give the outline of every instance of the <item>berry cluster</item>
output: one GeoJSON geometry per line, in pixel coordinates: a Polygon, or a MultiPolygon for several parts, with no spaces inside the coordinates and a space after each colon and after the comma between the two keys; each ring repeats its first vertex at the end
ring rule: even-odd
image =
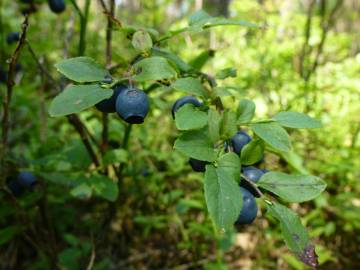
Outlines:
{"type": "MultiPolygon", "coordinates": [[[[243,202],[241,211],[235,225],[250,224],[256,219],[258,209],[255,197],[260,196],[254,186],[254,184],[258,182],[262,175],[269,171],[266,169],[260,169],[256,167],[262,163],[265,160],[263,159],[250,166],[243,166],[241,170],[242,177],[240,184],[240,189],[242,194],[243,202]]],[[[245,132],[240,130],[230,138],[229,144],[225,141],[225,147],[226,151],[232,151],[240,156],[242,148],[253,139],[245,132]]],[[[175,112],[182,106],[186,104],[192,104],[197,107],[201,107],[203,104],[195,98],[191,96],[186,96],[177,100],[172,107],[172,115],[175,120],[175,112]]],[[[195,172],[205,172],[206,166],[210,162],[189,158],[189,164],[195,172]]]]}
{"type": "MultiPolygon", "coordinates": [[[[64,0],[48,0],[48,5],[51,11],[57,14],[59,14],[66,10],[66,4],[64,0]]],[[[20,2],[24,4],[24,7],[22,7],[21,11],[24,15],[26,14],[30,14],[36,12],[38,7],[37,8],[37,3],[33,0],[20,0],[20,2]]]]}

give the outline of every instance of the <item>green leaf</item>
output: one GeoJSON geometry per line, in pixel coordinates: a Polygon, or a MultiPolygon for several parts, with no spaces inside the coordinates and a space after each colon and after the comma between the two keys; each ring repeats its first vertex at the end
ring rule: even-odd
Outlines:
{"type": "Polygon", "coordinates": [[[236,113],[232,111],[225,111],[222,117],[221,126],[221,130],[220,132],[222,137],[226,138],[230,138],[232,136],[237,132],[236,113]]]}
{"type": "Polygon", "coordinates": [[[234,68],[228,68],[221,70],[216,74],[216,78],[221,80],[231,77],[235,78],[237,75],[237,70],[234,68]]]}
{"type": "Polygon", "coordinates": [[[227,96],[231,96],[234,94],[230,91],[234,90],[230,87],[224,86],[218,86],[214,88],[213,88],[215,95],[219,97],[227,96]]]}
{"type": "Polygon", "coordinates": [[[259,140],[252,140],[242,148],[241,153],[241,163],[245,165],[250,165],[254,164],[262,159],[264,154],[264,146],[263,141],[259,140]]]}
{"type": "Polygon", "coordinates": [[[207,165],[206,167],[204,187],[205,191],[205,197],[208,210],[212,219],[217,226],[224,231],[229,230],[233,225],[240,213],[242,205],[242,195],[239,187],[237,182],[233,179],[231,174],[229,174],[227,170],[223,168],[216,169],[213,165],[207,165]]]}
{"type": "Polygon", "coordinates": [[[251,28],[259,28],[259,26],[253,23],[251,23],[247,21],[242,20],[232,19],[222,18],[216,17],[214,18],[213,18],[204,24],[203,27],[204,29],[212,27],[221,26],[245,26],[251,28]]]}
{"type": "Polygon", "coordinates": [[[96,195],[113,202],[117,200],[118,194],[118,187],[116,183],[109,178],[105,176],[99,175],[93,175],[90,179],[92,187],[96,195]]]}
{"type": "Polygon", "coordinates": [[[309,245],[309,238],[307,233],[299,218],[296,213],[284,206],[278,203],[274,202],[270,205],[267,205],[268,210],[269,214],[276,218],[280,223],[281,231],[282,229],[282,234],[286,243],[290,250],[296,254],[302,254],[309,245]]]}
{"type": "Polygon", "coordinates": [[[259,27],[255,24],[242,20],[230,19],[218,17],[213,17],[208,14],[204,11],[203,10],[199,10],[191,15],[189,18],[189,22],[190,30],[196,29],[201,27],[202,29],[218,26],[237,25],[241,26],[245,26],[253,28],[257,28],[259,27]]]}
{"type": "Polygon", "coordinates": [[[176,90],[191,94],[193,94],[199,96],[206,96],[206,91],[199,79],[189,77],[187,78],[181,78],[175,81],[171,86],[176,90]]]}
{"type": "Polygon", "coordinates": [[[195,12],[189,16],[189,22],[188,22],[190,26],[200,22],[205,21],[212,18],[208,13],[202,10],[200,10],[195,12]]]}
{"type": "Polygon", "coordinates": [[[98,84],[93,84],[89,85],[72,85],[68,87],[62,92],[52,100],[49,111],[49,114],[54,117],[57,116],[61,116],[79,112],[83,110],[93,106],[99,102],[110,97],[113,93],[113,89],[105,89],[101,88],[98,84]]]}
{"type": "Polygon", "coordinates": [[[237,118],[238,118],[237,122],[238,124],[242,124],[250,122],[254,116],[256,107],[254,102],[250,100],[246,99],[241,99],[243,100],[240,100],[237,111],[237,118]]]}
{"type": "Polygon", "coordinates": [[[70,191],[70,194],[75,197],[78,198],[82,199],[86,199],[90,198],[92,194],[92,190],[90,186],[87,184],[83,183],[83,184],[77,186],[70,191]]]}
{"type": "Polygon", "coordinates": [[[290,202],[301,202],[311,200],[315,198],[319,195],[324,191],[326,187],[326,183],[324,181],[317,177],[309,175],[291,175],[279,172],[269,172],[262,176],[257,184],[261,187],[269,191],[290,202]]]}
{"type": "Polygon", "coordinates": [[[207,115],[206,113],[201,111],[192,104],[184,104],[186,105],[180,107],[176,112],[175,123],[176,121],[176,126],[178,130],[194,130],[199,129],[203,127],[207,124],[207,115]]]}
{"type": "Polygon", "coordinates": [[[175,141],[174,148],[184,154],[190,157],[200,160],[212,162],[216,160],[217,153],[212,144],[208,136],[204,130],[199,130],[195,131],[191,131],[185,132],[175,141]]]}
{"type": "Polygon", "coordinates": [[[255,134],[257,135],[267,143],[274,148],[281,151],[287,152],[291,150],[291,144],[288,133],[279,124],[275,122],[263,122],[265,123],[260,123],[252,124],[251,127],[255,134]]]}
{"type": "Polygon", "coordinates": [[[218,111],[211,109],[209,109],[208,114],[208,120],[209,134],[210,140],[214,143],[216,143],[220,138],[220,127],[221,117],[218,111]]]}
{"type": "Polygon", "coordinates": [[[20,226],[14,225],[13,226],[9,226],[5,228],[0,230],[0,246],[8,242],[9,241],[18,234],[21,233],[22,229],[20,226]]]}
{"type": "Polygon", "coordinates": [[[230,178],[236,180],[234,181],[240,182],[240,178],[241,164],[238,155],[233,152],[229,152],[221,156],[218,160],[218,169],[224,170],[232,177],[230,178]]]}
{"type": "Polygon", "coordinates": [[[211,49],[209,49],[207,50],[202,52],[197,56],[189,62],[190,65],[197,70],[201,70],[206,63],[212,58],[214,57],[215,53],[215,51],[211,49]]]}
{"type": "Polygon", "coordinates": [[[163,49],[156,48],[152,48],[152,55],[155,56],[160,56],[166,58],[169,62],[174,64],[180,71],[185,72],[189,72],[194,69],[193,68],[193,67],[188,64],[175,54],[167,50],[163,49]]]}
{"type": "Polygon", "coordinates": [[[141,52],[148,51],[152,48],[153,45],[151,36],[146,31],[140,30],[136,32],[135,32],[132,38],[132,44],[135,49],[141,52]]]}
{"type": "Polygon", "coordinates": [[[102,81],[106,76],[110,75],[108,71],[89,57],[77,57],[63,60],[54,65],[58,71],[71,80],[77,82],[81,83],[88,82],[93,82],[102,81]]]}
{"type": "Polygon", "coordinates": [[[103,165],[108,165],[116,163],[125,162],[129,161],[128,160],[128,153],[126,150],[122,149],[115,149],[113,150],[107,151],[104,157],[103,161],[103,165]]]}
{"type": "Polygon", "coordinates": [[[176,72],[166,59],[162,57],[154,56],[155,57],[146,58],[138,62],[133,66],[135,71],[139,71],[140,73],[135,76],[134,80],[139,82],[148,81],[153,81],[166,79],[170,79],[176,77],[177,73],[176,72]]]}
{"type": "Polygon", "coordinates": [[[321,128],[322,126],[321,122],[320,121],[309,116],[305,114],[297,112],[285,111],[276,114],[273,118],[275,120],[281,125],[285,127],[294,128],[321,128]]]}

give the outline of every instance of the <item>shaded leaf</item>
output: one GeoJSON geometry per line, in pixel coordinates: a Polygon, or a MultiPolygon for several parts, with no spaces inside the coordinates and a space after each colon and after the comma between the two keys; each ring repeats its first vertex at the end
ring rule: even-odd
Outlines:
{"type": "Polygon", "coordinates": [[[225,111],[222,117],[221,126],[221,136],[223,136],[225,138],[229,138],[234,135],[237,131],[236,115],[235,112],[231,111],[225,111]]]}
{"type": "Polygon", "coordinates": [[[136,32],[135,32],[132,38],[132,44],[135,49],[142,52],[144,51],[148,51],[152,48],[152,44],[153,45],[151,36],[146,31],[140,30],[136,32]]]}
{"type": "Polygon", "coordinates": [[[221,156],[218,160],[218,169],[221,170],[225,170],[231,177],[232,180],[233,178],[236,182],[240,182],[240,178],[241,164],[238,155],[233,152],[229,152],[221,156]]]}
{"type": "Polygon", "coordinates": [[[275,122],[263,122],[265,123],[261,123],[251,124],[251,127],[255,134],[257,135],[267,143],[274,148],[281,151],[287,152],[291,150],[291,144],[288,133],[279,124],[275,122]]]}
{"type": "Polygon", "coordinates": [[[99,85],[95,84],[89,85],[73,85],[66,88],[66,89],[53,99],[50,105],[49,114],[54,117],[57,116],[61,116],[79,112],[83,110],[93,106],[99,102],[110,97],[113,93],[113,89],[102,89],[99,85]]]}
{"type": "Polygon", "coordinates": [[[214,57],[216,51],[209,49],[202,52],[197,56],[189,62],[192,67],[200,71],[207,62],[209,60],[214,57]]]}
{"type": "Polygon", "coordinates": [[[309,175],[291,175],[279,172],[269,172],[262,176],[257,184],[261,187],[273,193],[290,202],[301,202],[311,200],[315,198],[319,195],[324,191],[326,187],[326,183],[324,181],[317,177],[309,175]]]}
{"type": "Polygon", "coordinates": [[[208,118],[209,136],[210,138],[213,143],[217,142],[220,138],[220,127],[221,117],[218,111],[211,109],[209,109],[208,114],[208,118]]]}
{"type": "Polygon", "coordinates": [[[116,183],[109,178],[105,176],[99,175],[94,175],[89,178],[91,182],[92,189],[93,189],[95,194],[105,199],[113,202],[117,200],[118,194],[118,187],[116,183]]]}
{"type": "Polygon", "coordinates": [[[175,120],[177,129],[182,130],[192,130],[199,129],[203,127],[207,124],[207,115],[206,113],[201,111],[192,104],[186,104],[182,106],[177,110],[175,116],[176,114],[175,120]]]}
{"type": "Polygon", "coordinates": [[[243,147],[241,151],[241,163],[245,165],[250,165],[254,164],[262,159],[264,154],[264,145],[262,141],[260,140],[252,140],[243,147]]]}
{"type": "Polygon", "coordinates": [[[75,197],[82,199],[87,199],[91,197],[92,193],[92,188],[88,185],[84,183],[82,184],[77,186],[70,191],[70,194],[75,197]]]}
{"type": "Polygon", "coordinates": [[[205,197],[208,210],[212,219],[217,226],[221,229],[226,231],[231,228],[238,217],[240,213],[242,205],[242,195],[239,187],[237,183],[231,176],[226,169],[222,168],[217,169],[212,165],[207,165],[206,167],[204,187],[205,191],[205,197]]]}
{"type": "Polygon", "coordinates": [[[122,149],[115,149],[113,150],[107,151],[103,159],[103,165],[109,165],[114,163],[127,162],[128,160],[128,153],[126,150],[122,149]]]}
{"type": "Polygon", "coordinates": [[[274,202],[267,206],[268,212],[279,221],[283,236],[286,243],[290,250],[296,255],[306,264],[312,267],[317,267],[318,263],[317,260],[317,256],[311,243],[310,243],[308,235],[305,228],[302,224],[297,214],[288,208],[278,203],[274,202]]]}
{"type": "Polygon", "coordinates": [[[158,48],[152,48],[152,55],[155,56],[160,56],[165,58],[176,66],[180,71],[187,72],[193,70],[193,67],[188,64],[175,54],[167,50],[158,48]]]}
{"type": "Polygon", "coordinates": [[[177,73],[176,72],[166,59],[162,57],[154,56],[155,57],[146,58],[138,62],[133,66],[135,71],[139,71],[140,73],[135,76],[134,80],[139,82],[148,81],[153,81],[173,78],[176,77],[177,73]]]}
{"type": "Polygon", "coordinates": [[[241,99],[243,100],[240,100],[237,111],[237,122],[238,124],[242,124],[250,122],[254,116],[256,107],[254,102],[250,100],[246,99],[241,99]]]}
{"type": "Polygon", "coordinates": [[[87,82],[93,82],[102,81],[105,77],[110,75],[108,71],[89,57],[77,57],[63,60],[54,65],[58,71],[68,78],[73,81],[82,83],[87,82]]]}
{"type": "Polygon", "coordinates": [[[0,246],[6,243],[12,239],[18,234],[21,233],[22,229],[20,226],[15,225],[13,226],[9,226],[0,230],[0,246]]]}
{"type": "Polygon", "coordinates": [[[193,25],[197,23],[201,22],[205,20],[213,18],[208,14],[208,13],[203,10],[200,10],[195,12],[189,16],[189,25],[193,25]]]}
{"type": "Polygon", "coordinates": [[[321,122],[320,121],[309,116],[305,114],[297,112],[285,111],[276,114],[273,118],[275,120],[281,125],[286,127],[293,128],[321,128],[322,126],[321,122]]]}
{"type": "Polygon", "coordinates": [[[190,77],[186,78],[181,78],[175,81],[171,86],[176,90],[191,94],[193,94],[199,96],[204,96],[206,95],[206,91],[199,79],[198,79],[190,77]]]}
{"type": "Polygon", "coordinates": [[[200,160],[212,162],[216,160],[217,153],[212,144],[207,134],[202,130],[195,131],[191,131],[185,132],[175,141],[174,148],[184,154],[190,157],[200,160]]]}
{"type": "Polygon", "coordinates": [[[222,80],[230,77],[234,77],[233,78],[237,76],[237,70],[234,68],[225,68],[227,69],[220,70],[220,71],[216,73],[216,78],[222,80]]]}

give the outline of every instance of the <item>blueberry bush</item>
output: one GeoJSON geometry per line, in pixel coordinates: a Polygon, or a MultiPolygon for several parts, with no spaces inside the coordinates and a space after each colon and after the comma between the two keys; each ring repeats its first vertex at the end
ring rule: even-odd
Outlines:
{"type": "MultiPolygon", "coordinates": [[[[133,18],[139,2],[53,0],[5,1],[8,6],[0,6],[2,15],[9,11],[1,21],[2,62],[0,71],[2,108],[0,239],[1,267],[8,269],[243,269],[236,262],[242,255],[238,247],[242,235],[261,243],[252,265],[265,269],[303,269],[335,264],[344,259],[334,257],[330,247],[318,243],[332,237],[338,226],[333,220],[344,211],[344,244],[348,232],[355,232],[360,228],[356,210],[356,187],[340,181],[339,190],[351,192],[341,195],[328,180],[347,175],[351,182],[356,172],[357,127],[351,140],[352,148],[343,152],[344,159],[354,157],[354,164],[335,171],[321,159],[337,160],[328,143],[335,143],[329,122],[333,119],[326,109],[326,99],[336,100],[319,91],[334,81],[327,81],[321,72],[346,72],[347,62],[343,68],[321,64],[326,36],[342,1],[331,4],[311,2],[305,9],[286,11],[298,15],[297,21],[305,25],[305,41],[292,40],[287,33],[273,31],[278,19],[284,19],[282,14],[265,16],[267,8],[277,8],[269,3],[251,3],[241,6],[235,1],[226,9],[240,14],[230,15],[210,1],[194,10],[182,2],[166,1],[158,8],[159,1],[142,3],[139,18],[133,18]],[[315,49],[310,40],[312,16],[323,20],[320,28],[324,33],[315,49]],[[291,71],[289,60],[294,54],[301,67],[291,71]],[[342,208],[347,195],[352,204],[342,208]],[[176,10],[179,2],[187,11],[176,10]],[[277,45],[276,35],[285,39],[277,45]],[[19,19],[10,19],[13,13],[19,15],[19,19]],[[173,16],[163,17],[168,12],[175,12],[173,16]],[[264,12],[254,16],[256,9],[264,12]],[[331,206],[332,197],[338,204],[331,206]],[[261,36],[262,44],[255,42],[261,36]]],[[[299,32],[300,23],[291,22],[289,28],[299,32]]],[[[244,254],[254,248],[240,244],[244,254]]],[[[356,89],[349,78],[346,87],[356,89]]],[[[355,262],[341,262],[354,268],[355,262]]]]}

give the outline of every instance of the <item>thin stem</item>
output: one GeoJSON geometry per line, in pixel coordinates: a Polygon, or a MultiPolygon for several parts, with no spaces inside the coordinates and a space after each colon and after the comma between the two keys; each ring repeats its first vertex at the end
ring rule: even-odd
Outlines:
{"type": "MultiPolygon", "coordinates": [[[[122,146],[123,149],[126,150],[128,149],[128,145],[131,131],[132,129],[132,125],[130,124],[128,125],[127,125],[124,136],[122,146]]],[[[119,167],[119,171],[120,177],[122,173],[125,166],[125,163],[121,162],[123,163],[120,163],[119,167]]],[[[122,179],[119,179],[119,183],[121,180],[122,179]]]]}
{"type": "MultiPolygon", "coordinates": [[[[112,25],[113,23],[109,15],[107,18],[106,40],[106,65],[108,68],[111,66],[112,58],[112,25]]],[[[102,120],[103,125],[101,151],[103,155],[105,153],[108,146],[108,133],[109,117],[107,113],[103,113],[102,120]]],[[[114,17],[115,9],[115,0],[109,0],[110,12],[111,17],[114,17]]],[[[107,10],[104,2],[102,1],[101,0],[104,11],[105,12],[107,12],[107,10]]]]}
{"type": "Polygon", "coordinates": [[[251,185],[258,194],[260,197],[264,196],[264,195],[254,182],[253,182],[249,179],[243,174],[241,174],[241,177],[250,185],[251,185]]]}
{"type": "Polygon", "coordinates": [[[81,121],[77,115],[73,114],[72,115],[68,115],[67,117],[69,121],[75,128],[79,134],[83,143],[87,150],[91,159],[96,166],[96,167],[100,166],[100,163],[97,156],[92,147],[87,135],[86,129],[81,121]]]}
{"type": "Polygon", "coordinates": [[[309,41],[311,33],[311,28],[312,20],[313,16],[312,15],[313,9],[316,3],[316,1],[314,0],[312,0],[307,11],[307,20],[305,26],[305,31],[304,36],[305,34],[305,40],[303,44],[301,53],[300,54],[300,74],[303,78],[304,74],[304,61],[308,51],[309,41]]]}
{"type": "Polygon", "coordinates": [[[75,0],[70,0],[71,3],[74,7],[80,18],[82,19],[83,15],[82,11],[80,9],[75,0]]]}
{"type": "Polygon", "coordinates": [[[85,54],[86,44],[86,31],[88,19],[90,3],[91,3],[91,0],[86,0],[85,5],[84,12],[82,17],[80,17],[80,35],[79,50],[78,55],[81,56],[85,54]]]}
{"type": "MultiPolygon", "coordinates": [[[[35,52],[32,48],[29,42],[27,40],[27,47],[30,54],[36,63],[41,72],[56,86],[58,85],[58,83],[51,75],[47,70],[41,63],[35,52]]],[[[59,89],[61,88],[59,87],[58,87],[59,89]]]]}
{"type": "Polygon", "coordinates": [[[13,91],[15,71],[16,65],[22,49],[26,41],[26,35],[29,24],[28,23],[28,16],[26,16],[22,25],[22,30],[19,41],[11,57],[8,71],[7,76],[7,89],[3,103],[3,108],[2,131],[2,148],[0,152],[0,161],[2,166],[0,166],[2,170],[0,178],[1,184],[5,184],[5,181],[7,173],[5,167],[6,164],[5,159],[6,155],[7,157],[8,140],[10,112],[9,110],[13,91]]]}

